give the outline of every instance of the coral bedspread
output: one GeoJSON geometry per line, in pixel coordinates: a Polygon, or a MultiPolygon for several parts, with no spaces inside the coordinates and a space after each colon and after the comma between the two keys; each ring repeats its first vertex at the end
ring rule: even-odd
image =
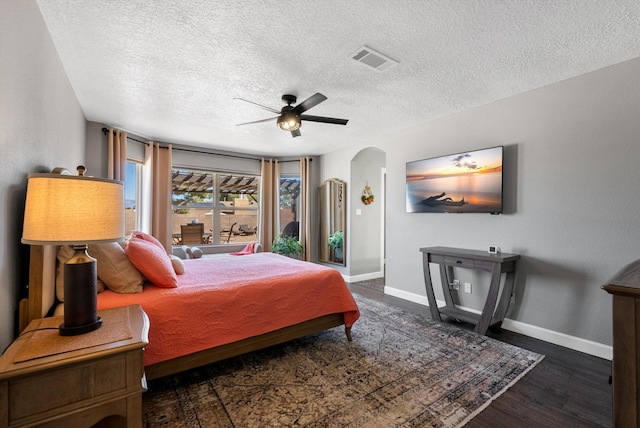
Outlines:
{"type": "Polygon", "coordinates": [[[257,253],[238,257],[207,258],[192,260],[184,260],[185,273],[178,276],[178,288],[159,288],[152,285],[145,285],[143,294],[120,294],[107,290],[98,295],[98,309],[135,304],[140,304],[150,318],[149,344],[145,351],[145,366],[272,331],[325,315],[344,312],[345,325],[349,327],[359,318],[359,310],[341,275],[336,270],[312,263],[299,261],[271,253],[257,253]]]}

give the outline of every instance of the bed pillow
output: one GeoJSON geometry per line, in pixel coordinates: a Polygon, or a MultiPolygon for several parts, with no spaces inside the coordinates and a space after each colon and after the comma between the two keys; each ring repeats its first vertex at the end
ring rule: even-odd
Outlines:
{"type": "Polygon", "coordinates": [[[178,257],[183,260],[191,258],[189,254],[189,247],[185,245],[179,247],[178,246],[174,246],[172,250],[172,254],[178,257]]]}
{"type": "Polygon", "coordinates": [[[147,233],[139,231],[132,231],[131,236],[137,238],[145,240],[154,244],[165,251],[166,251],[165,247],[153,236],[147,233]]]}
{"type": "Polygon", "coordinates": [[[105,283],[106,287],[115,292],[122,293],[139,293],[143,291],[143,278],[140,272],[130,261],[121,245],[115,241],[111,243],[95,244],[89,244],[88,254],[97,259],[97,276],[105,283]]]}
{"type": "Polygon", "coordinates": [[[197,259],[202,257],[203,253],[203,251],[198,247],[192,247],[187,249],[187,253],[191,259],[197,259]]]}
{"type": "Polygon", "coordinates": [[[125,250],[127,256],[133,265],[151,282],[158,287],[167,288],[177,288],[177,277],[170,258],[164,249],[159,247],[154,243],[140,238],[132,237],[129,240],[125,250]]]}
{"type": "Polygon", "coordinates": [[[181,258],[177,256],[172,254],[173,255],[170,255],[171,262],[175,272],[178,276],[184,274],[185,270],[185,266],[181,258]]]}

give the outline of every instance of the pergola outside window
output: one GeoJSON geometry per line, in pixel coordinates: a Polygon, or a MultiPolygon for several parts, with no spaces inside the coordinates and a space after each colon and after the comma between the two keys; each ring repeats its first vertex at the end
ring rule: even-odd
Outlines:
{"type": "Polygon", "coordinates": [[[203,225],[202,244],[230,244],[244,242],[256,241],[259,216],[259,177],[248,175],[179,169],[173,169],[172,174],[172,198],[173,220],[172,229],[174,245],[182,245],[182,231],[186,225],[203,225]]]}

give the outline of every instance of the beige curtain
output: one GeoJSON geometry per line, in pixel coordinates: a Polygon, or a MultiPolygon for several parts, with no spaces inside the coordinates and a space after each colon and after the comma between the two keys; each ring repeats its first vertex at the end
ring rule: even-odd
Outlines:
{"type": "Polygon", "coordinates": [[[299,231],[299,240],[303,246],[303,251],[302,260],[311,261],[311,240],[310,217],[311,210],[310,205],[310,158],[306,157],[300,157],[300,189],[299,200],[300,208],[299,231]]]}
{"type": "Polygon", "coordinates": [[[279,209],[278,192],[280,181],[280,164],[278,160],[266,159],[262,159],[261,164],[260,212],[260,221],[258,229],[258,241],[263,247],[265,252],[270,252],[272,243],[275,237],[279,232],[279,209]]]}
{"type": "Polygon", "coordinates": [[[146,226],[148,231],[162,243],[169,254],[171,253],[172,239],[172,217],[171,204],[172,182],[171,169],[172,171],[172,145],[162,146],[156,143],[149,141],[145,149],[145,164],[146,168],[149,172],[146,189],[149,189],[150,199],[148,202],[149,210],[149,220],[146,226]]]}
{"type": "Polygon", "coordinates": [[[127,133],[116,129],[110,128],[108,132],[108,173],[107,178],[123,181],[125,180],[126,158],[127,155],[126,150],[127,133]]]}

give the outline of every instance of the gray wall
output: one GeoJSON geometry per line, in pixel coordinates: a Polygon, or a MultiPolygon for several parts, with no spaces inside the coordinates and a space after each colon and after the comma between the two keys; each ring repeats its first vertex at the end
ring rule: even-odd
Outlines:
{"type": "Polygon", "coordinates": [[[108,174],[108,140],[101,130],[106,126],[100,123],[89,121],[87,121],[86,128],[85,144],[86,158],[85,166],[87,169],[86,174],[91,176],[107,178],[108,174]]]}
{"type": "Polygon", "coordinates": [[[350,193],[348,211],[350,217],[347,250],[350,255],[350,276],[354,277],[371,273],[379,272],[379,276],[383,274],[382,263],[382,231],[381,226],[383,219],[383,200],[381,180],[382,170],[385,166],[385,152],[375,148],[366,148],[355,155],[351,163],[351,175],[350,179],[352,188],[350,193]],[[369,186],[374,196],[374,202],[369,205],[363,204],[361,198],[363,189],[365,185],[369,186]]]}
{"type": "MultiPolygon", "coordinates": [[[[350,160],[362,147],[373,146],[386,151],[387,185],[387,285],[411,296],[425,296],[419,247],[439,245],[484,250],[490,245],[499,245],[504,252],[520,253],[523,257],[518,267],[516,302],[508,317],[528,325],[611,346],[611,298],[599,287],[623,266],[640,257],[640,201],[638,197],[640,146],[640,58],[389,135],[385,135],[351,148],[325,155],[322,165],[330,165],[327,174],[348,168],[350,160]],[[410,214],[405,212],[405,165],[407,161],[495,146],[506,146],[505,176],[507,213],[499,216],[483,214],[410,214]]],[[[464,304],[472,307],[476,303],[471,295],[464,304]]],[[[484,278],[469,277],[474,284],[484,278]]],[[[352,252],[352,266],[358,255],[352,252]]]]}
{"type": "Polygon", "coordinates": [[[0,350],[4,350],[13,339],[16,326],[15,321],[18,298],[25,293],[28,279],[28,247],[20,243],[27,178],[27,174],[33,172],[49,172],[52,167],[61,166],[74,170],[75,166],[84,162],[85,119],[74,94],[37,6],[33,0],[5,0],[0,3],[0,146],[2,153],[0,157],[0,194],[2,202],[2,222],[0,228],[0,316],[0,350]]]}

